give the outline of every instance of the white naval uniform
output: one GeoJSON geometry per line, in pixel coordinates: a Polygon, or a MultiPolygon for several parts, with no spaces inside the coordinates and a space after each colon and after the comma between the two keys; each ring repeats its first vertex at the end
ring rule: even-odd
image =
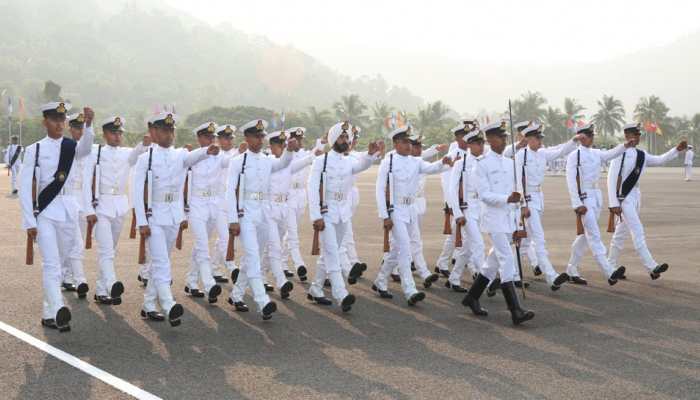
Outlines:
{"type": "MultiPolygon", "coordinates": [[[[299,230],[300,225],[307,206],[307,196],[306,186],[308,179],[309,171],[310,167],[304,167],[292,175],[290,184],[288,202],[289,212],[287,216],[287,228],[284,241],[283,254],[283,258],[286,266],[286,261],[290,256],[296,270],[301,266],[306,266],[300,249],[299,230]]],[[[300,149],[293,153],[295,160],[304,158],[313,153],[305,149],[300,149]]]]}
{"type": "Polygon", "coordinates": [[[17,176],[19,172],[22,163],[21,156],[22,148],[17,144],[9,144],[7,148],[5,149],[4,162],[9,169],[10,176],[11,182],[11,191],[14,192],[17,188],[17,176]],[[13,166],[10,168],[10,162],[17,151],[18,147],[20,152],[13,166]]]}
{"type": "Polygon", "coordinates": [[[125,218],[130,211],[127,193],[127,185],[130,173],[131,167],[135,165],[139,155],[146,151],[146,147],[140,144],[133,148],[121,147],[105,145],[93,146],[91,155],[86,162],[85,181],[83,187],[83,202],[85,209],[85,215],[96,215],[97,221],[94,227],[94,232],[98,247],[98,264],[96,288],[96,296],[108,296],[117,279],[114,267],[117,246],[125,218]],[[98,150],[100,152],[99,169],[99,176],[96,176],[95,189],[97,208],[92,205],[92,177],[96,167],[98,150]]]}
{"type": "MultiPolygon", "coordinates": [[[[460,263],[466,262],[465,248],[455,248],[454,244],[456,229],[453,215],[450,220],[452,235],[446,235],[442,251],[436,262],[436,266],[442,271],[448,271],[453,258],[460,263]]],[[[449,190],[448,186],[451,175],[451,170],[441,173],[441,185],[445,204],[449,205],[449,190]]],[[[468,153],[468,149],[460,149],[456,141],[450,145],[447,156],[454,160],[458,157],[465,158],[468,153]]]]}
{"type": "Polygon", "coordinates": [[[317,265],[315,277],[309,289],[309,293],[314,297],[324,297],[323,288],[326,277],[330,280],[333,298],[341,302],[348,294],[343,278],[339,254],[343,239],[352,217],[352,204],[350,196],[353,184],[353,176],[369,168],[377,157],[364,153],[355,158],[331,150],[325,155],[317,156],[312,165],[308,184],[309,206],[310,218],[312,222],[320,219],[324,219],[325,229],[320,234],[321,260],[317,265]],[[326,156],[326,177],[324,187],[324,203],[327,207],[327,212],[321,214],[319,193],[320,181],[326,156]]]}
{"type": "MultiPolygon", "coordinates": [[[[354,234],[352,222],[355,214],[360,203],[360,194],[359,189],[357,186],[357,177],[353,175],[353,183],[351,193],[350,191],[352,217],[350,218],[348,227],[345,233],[341,246],[339,255],[342,269],[345,276],[348,276],[353,265],[360,262],[357,252],[354,238],[354,234]]],[[[357,159],[362,156],[362,152],[352,151],[347,156],[357,159]]]]}
{"type": "MultiPolygon", "coordinates": [[[[76,196],[65,194],[71,191],[73,181],[81,171],[71,169],[66,177],[64,188],[36,218],[33,214],[32,181],[36,156],[36,143],[27,147],[20,174],[19,196],[22,213],[22,229],[37,228],[37,240],[42,258],[44,296],[43,301],[43,319],[53,319],[60,308],[64,306],[61,290],[61,261],[75,244],[80,206],[76,196]]],[[[37,179],[39,193],[52,182],[57,171],[61,145],[64,138],[54,139],[46,137],[39,141],[39,175],[37,179]]],[[[89,155],[94,137],[93,127],[86,127],[83,134],[75,149],[75,159],[81,159],[89,155]]]]}
{"type": "Polygon", "coordinates": [[[691,149],[687,149],[685,154],[684,161],[684,166],[685,180],[689,182],[692,178],[693,160],[695,155],[693,150],[691,149]]]}
{"type": "Polygon", "coordinates": [[[237,267],[234,261],[226,261],[226,255],[229,235],[228,224],[228,215],[225,195],[228,182],[228,165],[230,165],[230,160],[239,155],[239,151],[234,147],[226,151],[221,150],[220,154],[224,157],[228,158],[229,162],[227,167],[220,170],[220,175],[217,179],[219,187],[218,210],[218,214],[216,223],[217,237],[215,248],[215,254],[213,260],[212,272],[214,276],[223,276],[219,267],[223,265],[229,274],[237,267]]]}
{"type": "Polygon", "coordinates": [[[549,259],[542,222],[542,218],[544,211],[544,196],[542,191],[547,163],[567,155],[576,148],[577,142],[570,140],[561,145],[552,147],[533,150],[527,146],[516,153],[516,166],[518,191],[529,197],[525,202],[530,211],[530,217],[525,220],[525,227],[527,232],[528,250],[534,248],[537,262],[543,273],[547,282],[551,286],[558,275],[549,259]],[[523,168],[525,172],[525,190],[523,193],[523,168]]]}
{"type": "Polygon", "coordinates": [[[604,150],[591,148],[580,145],[567,156],[566,172],[567,184],[573,210],[583,205],[587,208],[587,212],[583,215],[582,220],[584,227],[584,235],[578,235],[572,244],[572,253],[568,263],[567,270],[568,275],[574,277],[579,276],[578,266],[587,246],[591,249],[594,258],[606,278],[610,278],[614,270],[606,258],[606,251],[601,239],[598,221],[603,204],[602,195],[599,185],[602,163],[623,153],[625,145],[621,144],[612,149],[604,150]],[[576,180],[577,159],[580,152],[580,177],[581,191],[587,195],[583,202],[579,197],[576,180]]]}
{"type": "Polygon", "coordinates": [[[152,195],[149,199],[152,211],[151,217],[147,219],[144,201],[144,186],[148,168],[150,149],[138,157],[133,176],[133,195],[138,227],[149,226],[151,234],[147,241],[148,250],[151,258],[150,278],[145,291],[143,310],[147,312],[157,311],[157,301],[166,315],[175,304],[170,285],[172,278],[171,272],[170,253],[175,243],[180,225],[184,218],[182,188],[187,169],[208,157],[206,147],[190,152],[184,149],[164,148],[154,143],[152,154],[151,166],[152,176],[152,195]]]}
{"type": "Polygon", "coordinates": [[[235,302],[242,302],[246,289],[249,285],[260,312],[270,301],[264,287],[261,263],[262,256],[268,242],[269,230],[267,223],[265,200],[271,190],[271,174],[288,166],[293,158],[291,153],[285,150],[280,158],[274,158],[260,152],[256,153],[249,150],[230,161],[226,197],[228,208],[228,222],[240,224],[240,240],[243,253],[241,260],[241,271],[230,295],[231,300],[235,302]],[[237,200],[236,196],[240,175],[242,186],[237,200]],[[242,165],[245,159],[245,172],[241,174],[242,165]],[[243,216],[239,218],[238,212],[239,208],[243,212],[243,216]]]}
{"type": "Polygon", "coordinates": [[[85,199],[83,195],[84,183],[87,182],[86,169],[88,156],[80,159],[74,159],[71,170],[75,169],[75,174],[71,180],[69,188],[64,185],[64,195],[74,196],[79,206],[78,219],[75,233],[76,237],[72,244],[70,249],[63,257],[61,261],[62,269],[62,282],[77,285],[87,282],[84,272],[84,267],[83,263],[84,255],[84,240],[86,236],[87,225],[86,216],[86,206],[85,199]]]}
{"type": "MultiPolygon", "coordinates": [[[[472,274],[479,272],[485,261],[485,247],[479,225],[481,209],[480,201],[477,192],[477,179],[475,171],[478,158],[469,153],[465,158],[457,161],[453,166],[448,188],[450,206],[453,210],[455,220],[461,217],[465,217],[465,224],[461,226],[464,252],[469,255],[468,262],[472,274]],[[459,193],[460,177],[462,181],[463,204],[460,208],[459,193]]],[[[457,262],[450,275],[449,280],[451,285],[461,286],[461,281],[465,265],[457,262]]]]}
{"type": "MultiPolygon", "coordinates": [[[[627,196],[621,202],[618,198],[616,191],[622,156],[619,156],[611,161],[607,179],[609,207],[621,207],[622,213],[622,220],[616,224],[615,231],[611,239],[608,257],[609,264],[614,267],[618,266],[618,259],[627,236],[631,234],[634,246],[643,264],[650,272],[658,265],[652,256],[646,244],[644,228],[639,216],[641,204],[641,193],[638,180],[627,196]]],[[[674,148],[661,155],[652,155],[643,150],[645,157],[640,174],[643,174],[645,169],[650,166],[656,166],[664,164],[676,158],[679,152],[674,148]]],[[[636,167],[638,148],[628,148],[623,153],[625,158],[620,178],[621,185],[636,167]]]]}
{"type": "MultiPolygon", "coordinates": [[[[418,184],[422,175],[435,174],[448,170],[449,166],[443,164],[441,160],[431,163],[424,161],[420,158],[409,155],[403,156],[393,152],[386,155],[380,165],[377,177],[375,194],[380,220],[391,218],[393,225],[391,232],[393,239],[393,245],[397,251],[397,257],[402,289],[407,300],[418,292],[415,285],[410,266],[412,254],[411,247],[411,233],[418,228],[419,222],[417,210],[414,205],[418,189],[418,184]],[[386,203],[387,178],[389,174],[390,162],[391,164],[393,185],[390,189],[391,202],[394,208],[393,212],[389,215],[386,203]]],[[[393,268],[391,264],[384,262],[374,282],[378,289],[383,291],[387,290],[387,277],[393,268]]]]}
{"type": "Polygon", "coordinates": [[[216,228],[221,239],[220,208],[225,193],[222,181],[222,172],[227,172],[230,160],[229,156],[220,152],[215,156],[211,156],[191,167],[191,172],[188,184],[188,199],[189,213],[187,213],[188,225],[193,235],[194,240],[189,270],[186,277],[186,284],[189,289],[199,289],[200,278],[206,294],[217,284],[214,278],[212,258],[209,251],[209,236],[216,228]]]}

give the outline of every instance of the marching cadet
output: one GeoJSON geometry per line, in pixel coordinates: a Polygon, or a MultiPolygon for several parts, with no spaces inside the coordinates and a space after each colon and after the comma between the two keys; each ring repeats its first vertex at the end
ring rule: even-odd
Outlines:
{"type": "Polygon", "coordinates": [[[17,187],[17,176],[19,172],[19,168],[21,164],[20,156],[23,150],[20,144],[17,136],[12,136],[10,145],[5,149],[4,162],[6,164],[6,168],[8,168],[8,174],[11,178],[11,194],[15,196],[18,192],[17,187]]]}
{"type": "Polygon", "coordinates": [[[628,123],[623,128],[625,139],[633,144],[619,156],[611,161],[607,179],[609,205],[612,222],[619,218],[619,222],[614,226],[614,233],[611,239],[608,257],[609,265],[618,266],[618,259],[627,236],[631,234],[635,250],[649,273],[652,280],[658,279],[668,268],[668,263],[658,264],[651,254],[646,243],[644,229],[639,215],[641,204],[641,191],[639,187],[639,179],[648,166],[657,166],[662,165],[676,158],[680,152],[687,148],[687,141],[681,141],[676,147],[661,155],[652,155],[647,152],[635,147],[639,144],[641,133],[641,123],[628,123]]]}
{"type": "MultiPolygon", "coordinates": [[[[448,187],[449,193],[450,206],[453,211],[457,229],[461,229],[462,245],[469,257],[466,261],[469,266],[473,266],[472,275],[476,276],[484,263],[485,255],[484,243],[479,227],[480,212],[481,208],[477,190],[477,182],[474,171],[477,160],[484,152],[484,138],[481,130],[467,124],[455,128],[456,131],[463,130],[460,134],[466,142],[469,150],[466,157],[455,162],[448,187]]],[[[456,263],[445,286],[457,292],[468,292],[461,286],[462,276],[464,271],[465,263],[456,263]]]]}
{"type": "Polygon", "coordinates": [[[94,146],[91,155],[87,161],[86,181],[83,187],[83,193],[89,231],[94,227],[96,240],[98,245],[98,264],[96,288],[94,298],[99,304],[112,305],[119,305],[124,291],[124,284],[117,279],[114,267],[114,259],[120,235],[125,218],[129,211],[129,203],[126,189],[131,167],[136,164],[138,156],[144,152],[149,143],[145,142],[133,148],[120,147],[126,121],[123,117],[114,116],[102,121],[102,128],[104,145],[94,146]]]}
{"type": "MultiPolygon", "coordinates": [[[[84,272],[84,267],[83,263],[85,246],[83,240],[86,236],[87,229],[86,212],[87,210],[84,195],[83,197],[84,184],[87,180],[86,173],[87,173],[86,166],[88,157],[78,159],[74,159],[72,168],[74,175],[71,179],[71,187],[66,188],[64,195],[70,195],[75,197],[79,206],[78,217],[78,223],[76,227],[75,240],[71,242],[72,246],[66,253],[62,261],[62,287],[65,291],[72,292],[77,292],[78,298],[82,299],[86,297],[89,289],[84,272]]],[[[77,142],[81,139],[84,130],[85,118],[83,113],[76,113],[66,117],[71,138],[77,142]]]]}
{"type": "Polygon", "coordinates": [[[542,217],[544,210],[544,197],[542,191],[547,163],[572,153],[581,137],[578,135],[561,145],[547,148],[542,148],[542,140],[544,136],[544,126],[537,122],[533,122],[521,131],[528,145],[518,151],[515,156],[518,187],[524,195],[525,207],[521,212],[525,222],[525,226],[528,236],[530,249],[534,247],[536,254],[537,266],[534,273],[543,273],[547,283],[552,291],[560,290],[562,284],[568,281],[569,276],[565,273],[557,274],[550,260],[546,245],[542,223],[542,217]]]}
{"type": "MultiPolygon", "coordinates": [[[[228,170],[229,158],[220,153],[207,158],[190,167],[187,173],[187,205],[189,209],[187,213],[188,225],[192,231],[194,238],[190,268],[187,274],[186,285],[184,291],[191,296],[197,298],[207,296],[209,304],[214,304],[221,293],[222,289],[215,279],[213,273],[212,262],[209,251],[209,234],[216,226],[221,198],[225,194],[221,192],[221,172],[228,170]],[[199,291],[199,284],[200,278],[205,292],[199,291]]],[[[207,148],[213,144],[217,130],[217,125],[213,122],[205,122],[193,130],[196,139],[201,148],[207,148]]],[[[235,128],[227,124],[223,130],[229,130],[228,134],[232,135],[235,128]]]]}
{"type": "Polygon", "coordinates": [[[602,205],[602,193],[599,187],[599,183],[602,163],[620,155],[625,151],[625,147],[633,146],[631,141],[621,144],[609,150],[604,150],[592,148],[594,137],[594,124],[587,124],[577,128],[577,134],[584,134],[579,137],[579,145],[577,149],[569,154],[567,158],[566,169],[567,184],[572,206],[583,227],[583,235],[577,232],[577,236],[572,245],[572,253],[568,263],[567,270],[570,282],[577,284],[586,285],[587,281],[581,277],[578,271],[578,266],[587,246],[591,249],[595,261],[608,281],[609,285],[615,285],[624,274],[625,270],[624,266],[614,269],[606,257],[606,251],[601,239],[598,223],[602,205]]]}
{"type": "Polygon", "coordinates": [[[534,318],[532,311],[522,309],[515,288],[513,280],[518,276],[513,251],[510,245],[512,240],[519,240],[515,237],[517,214],[517,207],[521,198],[513,179],[515,173],[513,161],[503,156],[503,152],[506,146],[506,139],[509,135],[506,131],[506,122],[488,124],[484,130],[491,151],[478,158],[474,172],[476,179],[476,193],[480,199],[482,216],[481,225],[482,231],[489,235],[492,245],[485,262],[471,287],[461,303],[470,308],[475,315],[485,316],[489,313],[480,306],[479,299],[489,282],[499,273],[501,282],[500,286],[512,318],[512,322],[516,325],[534,318]]]}
{"type": "MultiPolygon", "coordinates": [[[[290,256],[299,280],[303,282],[307,280],[308,271],[301,253],[299,237],[299,227],[307,205],[307,198],[306,185],[309,173],[309,167],[304,167],[292,175],[289,193],[289,197],[287,202],[289,210],[287,217],[287,228],[285,233],[283,259],[286,269],[286,261],[290,256]]],[[[289,129],[289,135],[298,142],[298,150],[293,152],[293,160],[302,159],[308,156],[310,152],[304,148],[304,141],[306,128],[302,127],[294,127],[289,129]]]]}
{"type": "Polygon", "coordinates": [[[330,280],[333,298],[340,303],[343,312],[349,312],[356,299],[354,295],[348,293],[343,278],[339,255],[342,242],[352,216],[350,193],[352,189],[353,176],[369,168],[384,148],[382,143],[373,142],[369,144],[368,151],[356,159],[348,156],[352,132],[348,121],[335,124],[328,132],[328,142],[331,146],[331,150],[315,159],[312,165],[309,180],[309,212],[315,231],[320,237],[320,261],[317,267],[315,279],[309,289],[307,297],[319,304],[326,305],[333,304],[324,296],[323,288],[326,277],[330,280]]]}
{"type": "Polygon", "coordinates": [[[695,154],[693,150],[693,146],[689,145],[688,145],[684,159],[684,166],[685,180],[686,182],[691,180],[692,178],[693,161],[694,157],[695,154]]]}
{"type": "MultiPolygon", "coordinates": [[[[413,306],[425,299],[425,293],[417,290],[413,278],[411,270],[411,232],[415,230],[418,224],[418,215],[414,204],[418,189],[420,179],[422,174],[429,175],[443,172],[451,167],[453,161],[446,156],[442,160],[430,163],[412,155],[412,141],[418,140],[417,136],[411,138],[411,127],[409,125],[397,129],[389,134],[389,138],[393,143],[395,151],[388,154],[381,163],[377,177],[375,194],[380,218],[383,222],[384,229],[391,232],[393,239],[393,245],[397,247],[397,256],[402,289],[409,305],[413,306]]],[[[388,263],[384,263],[372,288],[383,298],[393,297],[388,291],[386,278],[394,267],[388,263]]],[[[431,284],[437,279],[437,275],[431,275],[431,284]]]]}
{"type": "Polygon", "coordinates": [[[67,111],[71,106],[63,102],[52,102],[41,106],[43,124],[48,136],[27,148],[20,173],[19,190],[23,229],[27,230],[28,238],[38,242],[42,258],[44,299],[41,325],[64,332],[70,330],[71,311],[64,305],[61,290],[61,262],[76,237],[79,207],[76,196],[66,194],[71,188],[76,175],[82,172],[72,170],[74,159],[81,159],[89,155],[94,137],[92,126],[94,111],[86,106],[83,111],[86,128],[79,142],[63,136],[67,111]]]}
{"type": "Polygon", "coordinates": [[[228,206],[229,232],[233,237],[228,240],[240,236],[243,253],[240,271],[228,301],[238,311],[249,311],[243,300],[246,288],[250,286],[256,304],[264,320],[269,320],[277,308],[277,304],[269,299],[264,285],[261,264],[262,256],[268,242],[269,230],[267,226],[265,200],[271,190],[271,174],[288,166],[293,158],[291,152],[297,149],[297,141],[291,138],[287,144],[289,151],[283,151],[279,158],[269,157],[261,152],[266,133],[267,121],[259,119],[245,124],[242,129],[248,149],[230,162],[226,198],[228,206]]]}
{"type": "MultiPolygon", "coordinates": [[[[137,279],[145,289],[150,277],[150,256],[148,253],[148,246],[145,246],[144,262],[139,265],[139,272],[137,279]]],[[[144,143],[150,143],[148,147],[153,146],[154,129],[153,124],[154,119],[159,118],[158,114],[150,116],[146,121],[148,133],[144,137],[144,143]]],[[[130,237],[135,239],[135,224],[136,226],[135,215],[133,185],[129,183],[129,197],[131,201],[132,215],[132,232],[130,232],[130,237]]],[[[133,182],[133,177],[134,169],[132,168],[130,172],[129,182],[133,182]]]]}
{"type": "Polygon", "coordinates": [[[161,113],[152,120],[154,143],[147,152],[139,156],[133,176],[133,192],[137,223],[141,235],[146,238],[151,260],[150,276],[144,294],[144,303],[141,312],[141,318],[157,321],[163,321],[166,315],[172,327],[180,325],[184,310],[182,306],[174,301],[170,286],[172,280],[170,258],[169,254],[175,242],[179,228],[184,219],[182,188],[188,168],[209,157],[218,154],[219,148],[215,145],[189,152],[184,149],[176,149],[172,147],[175,135],[176,116],[171,113],[161,113]],[[159,302],[164,314],[158,312],[156,302],[159,302]]]}

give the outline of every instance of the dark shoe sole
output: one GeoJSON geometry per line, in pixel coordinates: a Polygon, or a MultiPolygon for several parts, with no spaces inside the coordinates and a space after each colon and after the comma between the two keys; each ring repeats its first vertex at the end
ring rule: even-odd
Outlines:
{"type": "Polygon", "coordinates": [[[168,314],[168,319],[171,326],[174,327],[179,326],[181,323],[180,317],[184,314],[184,310],[181,304],[175,304],[170,310],[168,314]]]}
{"type": "Polygon", "coordinates": [[[421,292],[420,292],[413,294],[408,300],[408,305],[413,306],[414,306],[419,302],[424,300],[426,296],[425,297],[425,293],[421,292]]]}
{"type": "Polygon", "coordinates": [[[293,283],[288,281],[284,283],[280,289],[280,295],[282,299],[286,299],[290,297],[290,293],[293,289],[293,283]]]}
{"type": "Polygon", "coordinates": [[[57,327],[61,332],[61,329],[67,327],[72,317],[70,310],[66,307],[61,307],[58,311],[56,315],[55,322],[57,327]]]}
{"type": "Polygon", "coordinates": [[[86,284],[88,283],[83,283],[79,284],[76,290],[77,292],[78,298],[82,299],[86,298],[87,293],[89,290],[89,286],[86,284]]]}
{"type": "Polygon", "coordinates": [[[263,320],[269,320],[272,316],[273,313],[277,311],[277,307],[276,303],[271,301],[271,302],[267,303],[262,310],[262,316],[263,320]]]}
{"type": "Polygon", "coordinates": [[[217,301],[218,296],[222,293],[222,287],[218,285],[213,285],[208,294],[208,300],[209,304],[213,304],[217,302],[217,301]]]}
{"type": "Polygon", "coordinates": [[[349,294],[342,300],[341,304],[341,308],[343,312],[347,312],[351,310],[352,306],[356,301],[356,297],[351,294],[349,294]]]}

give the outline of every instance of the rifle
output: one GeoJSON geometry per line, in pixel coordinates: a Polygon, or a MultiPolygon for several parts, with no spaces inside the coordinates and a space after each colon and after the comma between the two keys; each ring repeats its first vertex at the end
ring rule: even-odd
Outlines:
{"type": "MultiPolygon", "coordinates": [[[[393,194],[392,187],[393,189],[393,154],[394,153],[390,154],[389,169],[387,176],[387,179],[385,191],[385,200],[388,214],[390,219],[394,209],[392,198],[393,194]]],[[[390,251],[389,234],[390,230],[384,227],[384,235],[383,250],[386,254],[390,251]]]]}
{"type": "Polygon", "coordinates": [[[136,209],[132,208],[132,216],[130,229],[129,238],[131,239],[135,239],[136,237],[136,221],[135,210],[136,209]]]}
{"type": "MultiPolygon", "coordinates": [[[[99,203],[99,191],[98,187],[100,180],[100,165],[101,151],[102,145],[98,145],[98,151],[95,166],[93,170],[91,185],[91,200],[92,206],[95,210],[99,203]]],[[[85,245],[85,249],[91,249],[92,245],[92,232],[93,234],[94,223],[88,221],[86,233],[85,245]]]]}
{"type": "MultiPolygon", "coordinates": [[[[467,217],[464,211],[468,208],[468,204],[464,200],[464,173],[466,169],[466,157],[462,160],[463,162],[462,169],[460,173],[458,196],[459,206],[462,211],[465,218],[467,217]]],[[[461,225],[456,224],[455,241],[455,247],[459,248],[463,247],[463,242],[462,238],[461,225]]]]}
{"type": "MultiPolygon", "coordinates": [[[[521,280],[523,279],[522,267],[522,263],[520,251],[520,239],[521,239],[527,236],[523,224],[522,229],[518,229],[518,221],[517,214],[516,212],[515,219],[516,230],[514,233],[514,242],[519,273],[521,280]]],[[[511,139],[513,166],[514,190],[517,190],[517,167],[515,157],[516,152],[515,143],[515,136],[513,130],[512,106],[510,98],[508,103],[509,109],[509,116],[510,124],[509,126],[511,139]]],[[[521,285],[523,297],[525,299],[525,284],[521,285]]]]}
{"type": "MultiPolygon", "coordinates": [[[[328,212],[328,208],[324,201],[327,159],[329,157],[327,152],[324,156],[323,167],[320,179],[319,192],[319,199],[320,211],[322,216],[328,212]]],[[[311,255],[315,256],[320,255],[320,241],[319,239],[320,231],[314,227],[314,233],[312,243],[312,250],[311,255]]]]}
{"type": "MultiPolygon", "coordinates": [[[[152,146],[149,150],[149,154],[147,171],[144,188],[144,202],[145,212],[147,220],[152,216],[152,211],[150,202],[152,197],[152,156],[153,150],[152,146]]],[[[138,264],[145,264],[146,260],[145,251],[145,243],[146,237],[142,234],[140,234],[138,257],[138,264]]]]}
{"type": "MultiPolygon", "coordinates": [[[[580,174],[580,165],[581,167],[580,158],[580,148],[577,152],[576,180],[577,185],[577,189],[580,201],[583,202],[586,197],[587,199],[587,193],[583,193],[581,189],[580,174]]],[[[582,215],[577,213],[576,216],[576,235],[584,235],[584,228],[582,220],[582,215]]]]}
{"type": "MultiPolygon", "coordinates": [[[[185,182],[183,191],[184,203],[184,211],[187,217],[190,211],[189,202],[189,181],[193,171],[189,167],[187,174],[185,182]]],[[[187,228],[187,224],[184,220],[180,225],[176,239],[175,246],[178,250],[182,250],[183,231],[187,228]]]]}
{"type": "MultiPolygon", "coordinates": [[[[623,153],[618,173],[616,184],[616,195],[620,204],[624,200],[624,196],[621,196],[620,191],[622,178],[621,176],[625,158],[627,152],[623,153]]],[[[610,208],[608,224],[607,231],[609,233],[615,233],[615,214],[612,210],[612,208],[610,208]]],[[[620,215],[620,219],[622,218],[620,215]]]]}
{"type": "Polygon", "coordinates": [[[444,212],[444,221],[443,234],[446,235],[450,235],[452,234],[451,223],[451,217],[452,213],[447,202],[445,202],[445,206],[443,210],[444,212]]]}
{"type": "MultiPolygon", "coordinates": [[[[37,176],[38,174],[40,177],[40,171],[38,162],[39,158],[40,150],[40,145],[37,141],[36,146],[35,160],[32,179],[32,196],[33,214],[36,219],[39,215],[38,198],[39,194],[37,176]]],[[[27,233],[26,250],[26,254],[25,261],[26,265],[33,265],[34,254],[34,250],[33,246],[34,242],[34,238],[27,233]]]]}
{"type": "MultiPolygon", "coordinates": [[[[247,158],[247,151],[243,156],[241,171],[238,176],[235,194],[236,198],[236,210],[239,220],[244,216],[244,209],[240,205],[240,194],[242,191],[244,195],[246,191],[240,189],[242,183],[245,188],[245,170],[247,158]],[[243,177],[243,180],[240,178],[243,177]]],[[[234,249],[235,236],[229,232],[229,235],[227,245],[226,261],[233,261],[235,257],[235,247],[234,249]]]]}

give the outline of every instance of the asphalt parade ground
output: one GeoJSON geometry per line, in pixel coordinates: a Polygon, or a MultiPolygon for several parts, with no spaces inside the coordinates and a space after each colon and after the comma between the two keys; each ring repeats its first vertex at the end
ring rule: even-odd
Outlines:
{"type": "MultiPolygon", "coordinates": [[[[224,285],[224,295],[214,307],[182,292],[193,239],[186,230],[183,251],[173,250],[173,294],[186,310],[181,327],[141,320],[139,315],[144,293],[137,279],[137,241],[128,239],[128,219],[118,249],[115,268],[126,289],[121,306],[101,306],[92,301],[96,270],[96,248],[86,251],[85,268],[91,289],[87,300],[78,300],[73,293],[63,293],[73,315],[71,332],[62,334],[40,326],[42,298],[40,257],[37,247],[34,266],[24,266],[25,234],[21,229],[18,199],[9,196],[9,181],[5,173],[0,174],[0,267],[0,399],[118,399],[135,397],[173,399],[402,399],[425,398],[460,399],[700,399],[700,181],[683,182],[681,168],[650,168],[642,178],[642,217],[650,250],[659,263],[666,262],[671,267],[659,280],[651,281],[628,239],[621,261],[627,268],[628,279],[610,288],[588,254],[580,269],[589,286],[566,285],[555,294],[526,267],[525,278],[532,283],[523,304],[537,313],[533,321],[514,328],[501,294],[481,302],[491,312],[487,318],[476,318],[459,303],[464,295],[445,289],[443,277],[427,293],[426,301],[409,308],[396,283],[391,284],[394,300],[381,300],[369,287],[378,269],[382,248],[382,231],[374,202],[376,167],[360,175],[361,204],[353,222],[359,255],[370,266],[363,279],[349,288],[359,299],[349,314],[343,314],[338,307],[322,307],[306,300],[306,285],[293,278],[294,289],[289,300],[280,300],[278,291],[271,295],[280,308],[271,321],[264,322],[256,312],[238,313],[224,301],[232,285],[224,285]]],[[[563,176],[546,177],[544,225],[551,259],[559,273],[564,270],[576,228],[563,176]]],[[[442,245],[442,196],[437,175],[427,180],[428,211],[423,226],[424,252],[432,270],[442,245]]],[[[308,267],[316,264],[310,255],[311,225],[305,221],[300,237],[308,267]]],[[[599,221],[606,246],[611,235],[605,232],[606,210],[599,221]]]]}

